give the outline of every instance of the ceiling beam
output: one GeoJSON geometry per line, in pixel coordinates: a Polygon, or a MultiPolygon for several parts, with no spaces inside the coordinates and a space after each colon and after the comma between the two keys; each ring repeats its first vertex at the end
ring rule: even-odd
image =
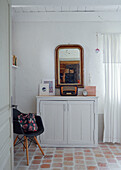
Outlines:
{"type": "Polygon", "coordinates": [[[12,5],[20,5],[18,6],[25,5],[35,5],[50,6],[85,6],[89,5],[87,6],[94,5],[92,6],[101,5],[121,5],[121,0],[11,0],[12,5]]]}
{"type": "Polygon", "coordinates": [[[94,12],[96,13],[88,12],[80,12],[82,13],[76,12],[56,12],[56,14],[55,16],[55,12],[40,12],[36,13],[30,12],[32,13],[17,13],[14,15],[13,16],[13,21],[20,22],[24,21],[31,22],[35,21],[36,22],[89,22],[87,21],[96,22],[94,21],[99,22],[121,22],[121,12],[107,12],[109,13],[101,12],[94,12]]]}

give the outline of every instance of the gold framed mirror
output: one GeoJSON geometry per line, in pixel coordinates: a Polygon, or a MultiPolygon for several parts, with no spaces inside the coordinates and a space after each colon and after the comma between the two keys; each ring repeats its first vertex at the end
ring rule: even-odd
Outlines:
{"type": "Polygon", "coordinates": [[[84,56],[84,51],[82,46],[78,45],[60,45],[56,47],[55,52],[55,87],[57,88],[61,86],[59,85],[77,85],[79,87],[84,87],[84,81],[83,83],[84,78],[83,74],[84,56]]]}

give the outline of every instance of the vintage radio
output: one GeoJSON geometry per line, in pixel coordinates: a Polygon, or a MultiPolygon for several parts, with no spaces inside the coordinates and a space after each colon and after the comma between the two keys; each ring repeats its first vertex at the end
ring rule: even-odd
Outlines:
{"type": "Polygon", "coordinates": [[[60,86],[60,95],[65,96],[76,96],[78,93],[78,87],[76,85],[72,86],[68,85],[62,85],[64,86],[60,86]]]}

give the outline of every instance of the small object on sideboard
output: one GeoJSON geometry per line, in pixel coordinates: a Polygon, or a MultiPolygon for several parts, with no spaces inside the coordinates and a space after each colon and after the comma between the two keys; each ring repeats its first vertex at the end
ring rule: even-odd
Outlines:
{"type": "Polygon", "coordinates": [[[49,84],[43,84],[43,83],[39,85],[39,93],[40,97],[42,95],[49,95],[49,84]]]}
{"type": "Polygon", "coordinates": [[[85,90],[83,90],[82,94],[84,95],[82,96],[87,96],[88,94],[89,93],[85,90]]]}
{"type": "Polygon", "coordinates": [[[78,94],[78,86],[74,85],[76,86],[64,85],[66,86],[60,86],[60,95],[65,96],[77,96],[78,94]]]}
{"type": "Polygon", "coordinates": [[[96,86],[86,86],[85,89],[88,93],[88,96],[96,96],[96,86]]]}

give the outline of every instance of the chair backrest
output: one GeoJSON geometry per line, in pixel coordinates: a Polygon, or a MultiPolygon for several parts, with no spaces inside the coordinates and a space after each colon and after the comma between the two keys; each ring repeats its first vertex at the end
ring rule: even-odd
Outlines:
{"type": "Polygon", "coordinates": [[[14,108],[13,109],[13,120],[18,120],[18,115],[22,114],[21,113],[20,111],[14,108]]]}
{"type": "Polygon", "coordinates": [[[44,128],[42,120],[40,116],[36,115],[35,117],[38,128],[39,132],[41,129],[42,134],[44,132],[44,128]]]}
{"type": "Polygon", "coordinates": [[[23,134],[21,130],[20,123],[19,125],[18,119],[18,115],[22,114],[21,113],[20,111],[14,108],[13,109],[13,132],[17,134],[23,134]]]}

